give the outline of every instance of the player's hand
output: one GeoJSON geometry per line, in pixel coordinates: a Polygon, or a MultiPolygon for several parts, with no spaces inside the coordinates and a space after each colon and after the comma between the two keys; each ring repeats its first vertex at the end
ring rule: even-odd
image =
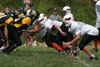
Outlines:
{"type": "Polygon", "coordinates": [[[75,51],[71,50],[70,55],[71,56],[69,57],[74,56],[74,52],[75,51]]]}
{"type": "Polygon", "coordinates": [[[68,42],[66,44],[67,46],[71,44],[72,43],[68,42]]]}
{"type": "Polygon", "coordinates": [[[62,35],[65,36],[68,34],[65,32],[61,32],[62,35]]]}
{"type": "Polygon", "coordinates": [[[31,31],[27,29],[27,32],[29,32],[31,31]]]}

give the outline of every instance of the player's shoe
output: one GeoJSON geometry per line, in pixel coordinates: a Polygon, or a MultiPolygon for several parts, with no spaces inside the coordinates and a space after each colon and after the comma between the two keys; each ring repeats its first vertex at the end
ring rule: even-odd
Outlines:
{"type": "Polygon", "coordinates": [[[74,55],[75,56],[79,55],[79,52],[80,50],[78,46],[75,46],[75,50],[74,55]]]}
{"type": "Polygon", "coordinates": [[[2,46],[0,49],[1,51],[6,49],[6,47],[2,46]]]}
{"type": "Polygon", "coordinates": [[[91,51],[92,52],[98,52],[98,49],[93,48],[91,51]]]}
{"type": "Polygon", "coordinates": [[[66,53],[65,50],[60,50],[59,53],[61,54],[65,54],[66,53]]]}
{"type": "Polygon", "coordinates": [[[67,54],[71,54],[70,53],[72,47],[68,48],[66,48],[65,51],[67,54]]]}
{"type": "Polygon", "coordinates": [[[94,61],[98,60],[98,57],[90,57],[90,60],[94,61]]]}
{"type": "Polygon", "coordinates": [[[5,53],[4,54],[5,56],[9,56],[11,54],[5,53]]]}

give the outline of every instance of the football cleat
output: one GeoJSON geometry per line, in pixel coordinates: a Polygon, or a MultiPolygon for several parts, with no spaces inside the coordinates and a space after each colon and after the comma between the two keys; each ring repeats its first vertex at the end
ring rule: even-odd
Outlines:
{"type": "Polygon", "coordinates": [[[11,54],[5,53],[4,54],[5,56],[9,56],[11,54]]]}
{"type": "Polygon", "coordinates": [[[2,46],[0,49],[1,51],[5,50],[6,47],[2,46]]]}
{"type": "Polygon", "coordinates": [[[98,60],[98,57],[90,57],[89,61],[90,60],[94,61],[98,60]]]}
{"type": "Polygon", "coordinates": [[[98,52],[98,49],[93,48],[91,51],[92,52],[98,52]]]}
{"type": "Polygon", "coordinates": [[[68,48],[66,48],[65,51],[67,54],[71,54],[70,53],[72,47],[68,48]]]}
{"type": "Polygon", "coordinates": [[[79,50],[80,50],[78,46],[75,46],[74,56],[80,55],[79,54],[79,50]]]}
{"type": "Polygon", "coordinates": [[[65,50],[60,50],[59,53],[61,54],[65,54],[66,53],[65,50]]]}

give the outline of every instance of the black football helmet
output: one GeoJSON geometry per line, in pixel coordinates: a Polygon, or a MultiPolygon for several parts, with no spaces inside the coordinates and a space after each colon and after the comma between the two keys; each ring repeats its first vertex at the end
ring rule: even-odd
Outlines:
{"type": "Polygon", "coordinates": [[[18,11],[20,15],[22,12],[25,16],[27,12],[27,11],[25,7],[21,6],[22,7],[19,7],[17,11],[18,11]]]}
{"type": "Polygon", "coordinates": [[[18,10],[12,9],[8,12],[8,15],[14,18],[14,19],[17,18],[18,18],[19,13],[16,11],[18,10]]]}
{"type": "Polygon", "coordinates": [[[34,21],[39,18],[40,13],[38,13],[40,12],[35,9],[32,9],[29,14],[29,16],[32,20],[33,21],[34,21]]]}

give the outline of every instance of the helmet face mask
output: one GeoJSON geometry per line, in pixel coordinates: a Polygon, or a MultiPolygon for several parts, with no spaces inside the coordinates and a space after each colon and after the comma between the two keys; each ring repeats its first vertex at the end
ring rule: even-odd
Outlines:
{"type": "Polygon", "coordinates": [[[71,23],[70,20],[69,21],[65,21],[64,23],[66,27],[69,27],[71,23]]]}
{"type": "Polygon", "coordinates": [[[71,19],[70,15],[65,15],[63,19],[63,21],[66,27],[69,27],[71,24],[73,20],[71,19]]]}
{"type": "Polygon", "coordinates": [[[29,14],[29,16],[32,20],[33,21],[34,21],[39,18],[40,13],[38,11],[34,9],[32,9],[29,14]]]}
{"type": "Polygon", "coordinates": [[[18,10],[12,9],[8,12],[8,15],[14,18],[18,18],[19,13],[16,11],[18,10]]]}
{"type": "Polygon", "coordinates": [[[46,24],[47,18],[45,17],[40,17],[38,20],[41,27],[45,27],[45,22],[46,24]]]}

